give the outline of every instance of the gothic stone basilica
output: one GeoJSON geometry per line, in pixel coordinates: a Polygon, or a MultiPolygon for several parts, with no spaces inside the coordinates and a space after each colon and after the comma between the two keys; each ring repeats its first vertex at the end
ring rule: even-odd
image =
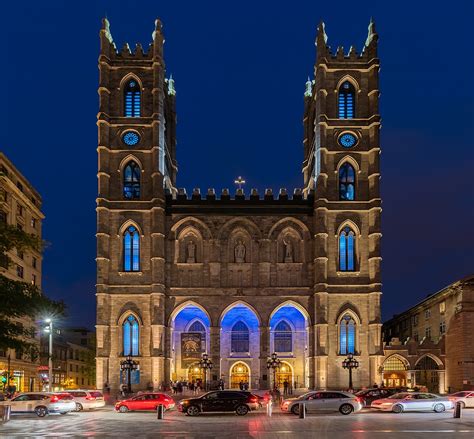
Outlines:
{"type": "Polygon", "coordinates": [[[152,43],[146,52],[139,43],[132,52],[127,44],[118,52],[112,38],[107,19],[100,30],[98,140],[97,254],[97,386],[108,383],[114,392],[125,379],[120,370],[120,362],[130,355],[140,366],[132,376],[132,390],[158,388],[164,382],[204,378],[197,363],[206,352],[214,364],[206,379],[212,384],[222,377],[227,387],[236,387],[243,380],[253,390],[273,387],[273,372],[267,368],[267,359],[274,352],[282,362],[275,376],[278,386],[286,380],[297,388],[348,388],[348,374],[341,364],[348,353],[353,353],[361,365],[354,373],[354,387],[380,382],[383,357],[381,342],[380,216],[379,69],[376,26],[371,21],[362,53],[341,48],[331,53],[323,23],[319,26],[316,39],[317,53],[313,81],[308,80],[304,96],[304,152],[302,189],[247,193],[243,190],[201,193],[197,188],[189,195],[177,186],[175,89],[173,79],[165,77],[162,25],[157,19],[152,43]]]}

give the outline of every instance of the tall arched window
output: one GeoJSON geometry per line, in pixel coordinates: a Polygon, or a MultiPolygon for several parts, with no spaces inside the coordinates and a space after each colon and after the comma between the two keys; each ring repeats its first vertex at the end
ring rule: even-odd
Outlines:
{"type": "Polygon", "coordinates": [[[133,271],[140,271],[140,239],[138,230],[133,226],[129,226],[124,233],[123,237],[124,257],[124,271],[128,272],[133,271]]]}
{"type": "Polygon", "coordinates": [[[355,89],[351,82],[346,81],[339,87],[338,104],[338,117],[341,119],[350,119],[354,118],[355,112],[355,89]]]}
{"type": "Polygon", "coordinates": [[[349,314],[345,314],[342,318],[340,322],[339,329],[339,352],[342,356],[350,353],[355,355],[355,350],[356,324],[353,318],[349,314]]]}
{"type": "Polygon", "coordinates": [[[124,198],[129,199],[133,199],[140,198],[140,167],[136,162],[132,160],[125,166],[123,173],[123,192],[124,198]]]}
{"type": "Polygon", "coordinates": [[[197,320],[191,324],[188,329],[188,332],[193,332],[202,334],[201,335],[201,352],[205,352],[206,350],[206,330],[204,326],[200,321],[197,320]]]}
{"type": "Polygon", "coordinates": [[[245,353],[249,352],[249,330],[247,326],[242,321],[238,321],[232,328],[231,335],[231,352],[245,353]]]}
{"type": "Polygon", "coordinates": [[[275,352],[292,352],[292,331],[290,325],[285,321],[280,321],[275,328],[274,337],[274,348],[275,352]]]}
{"type": "Polygon", "coordinates": [[[135,79],[131,79],[126,83],[124,90],[124,117],[140,117],[141,113],[141,94],[140,87],[138,83],[135,79]]]}
{"type": "Polygon", "coordinates": [[[137,319],[133,315],[129,315],[126,319],[123,324],[123,356],[139,356],[139,325],[137,319]]]}
{"type": "Polygon", "coordinates": [[[339,271],[355,271],[355,235],[352,229],[346,226],[341,231],[339,237],[339,271]]]}
{"type": "Polygon", "coordinates": [[[344,163],[339,170],[339,199],[345,201],[353,201],[355,198],[355,171],[352,165],[348,163],[344,163]]]}

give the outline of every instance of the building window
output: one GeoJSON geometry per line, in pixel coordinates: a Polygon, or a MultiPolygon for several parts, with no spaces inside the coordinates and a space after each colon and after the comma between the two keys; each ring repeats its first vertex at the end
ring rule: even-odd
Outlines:
{"type": "Polygon", "coordinates": [[[274,337],[274,348],[275,352],[292,352],[292,331],[290,325],[284,321],[280,321],[275,328],[274,337]]]}
{"type": "Polygon", "coordinates": [[[126,319],[123,324],[123,356],[139,356],[139,325],[137,319],[133,315],[129,315],[126,319]]]}
{"type": "Polygon", "coordinates": [[[418,324],[419,316],[417,313],[416,315],[412,316],[413,322],[413,326],[415,326],[415,328],[418,324]]]}
{"type": "Polygon", "coordinates": [[[37,259],[34,257],[32,257],[32,266],[35,270],[37,267],[37,259]]]}
{"type": "Polygon", "coordinates": [[[36,229],[37,222],[36,218],[31,218],[31,227],[34,229],[36,229]]]}
{"type": "Polygon", "coordinates": [[[339,351],[340,355],[345,355],[350,353],[355,355],[355,334],[356,324],[353,318],[348,314],[347,314],[342,317],[339,327],[339,351]]]}
{"type": "Polygon", "coordinates": [[[446,303],[447,302],[443,301],[439,303],[439,310],[440,314],[444,314],[446,310],[446,303]]]}
{"type": "Polygon", "coordinates": [[[446,323],[445,321],[441,321],[439,325],[439,330],[440,336],[446,333],[446,323]]]}
{"type": "Polygon", "coordinates": [[[141,94],[139,85],[136,80],[132,79],[127,82],[124,92],[125,109],[124,113],[125,117],[140,117],[141,113],[140,111],[141,105],[141,94]]]}
{"type": "Polygon", "coordinates": [[[140,239],[138,230],[133,226],[129,226],[126,230],[123,237],[124,253],[124,271],[128,272],[140,270],[140,239]]]}
{"type": "Polygon", "coordinates": [[[344,163],[339,170],[339,199],[345,201],[353,201],[355,198],[355,171],[352,165],[348,163],[344,163]]]}
{"type": "Polygon", "coordinates": [[[37,284],[37,276],[34,274],[32,274],[32,279],[31,281],[32,285],[36,286],[37,284]]]}
{"type": "Polygon", "coordinates": [[[18,216],[22,217],[23,215],[23,206],[19,204],[17,204],[16,210],[17,216],[18,216]]]}
{"type": "Polygon", "coordinates": [[[242,321],[238,321],[233,327],[231,333],[231,351],[239,353],[249,353],[249,330],[247,326],[242,321]]]}
{"type": "Polygon", "coordinates": [[[355,271],[355,235],[352,229],[346,226],[341,230],[339,237],[339,271],[355,271]]]}
{"type": "Polygon", "coordinates": [[[24,190],[22,183],[18,182],[17,181],[17,186],[20,191],[23,192],[24,190]]]}
{"type": "Polygon", "coordinates": [[[428,339],[432,338],[431,337],[431,327],[426,327],[425,330],[425,337],[428,339]]]}
{"type": "Polygon", "coordinates": [[[430,309],[426,309],[424,313],[425,319],[429,319],[431,316],[431,311],[430,309]]]}
{"type": "Polygon", "coordinates": [[[341,86],[339,90],[338,105],[338,113],[339,119],[350,119],[354,118],[355,110],[354,112],[355,102],[355,89],[351,82],[345,81],[341,86]]]}
{"type": "Polygon", "coordinates": [[[17,276],[23,279],[24,277],[24,268],[22,266],[18,265],[17,266],[17,276]]]}
{"type": "Polygon", "coordinates": [[[135,161],[131,161],[124,167],[123,180],[123,192],[124,198],[129,199],[135,199],[140,197],[140,168],[135,161]]]}

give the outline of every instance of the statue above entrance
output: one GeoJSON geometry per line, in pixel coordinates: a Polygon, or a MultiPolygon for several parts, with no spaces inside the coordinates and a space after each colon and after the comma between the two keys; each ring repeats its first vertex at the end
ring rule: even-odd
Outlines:
{"type": "Polygon", "coordinates": [[[285,253],[284,260],[285,263],[292,263],[294,262],[293,251],[292,243],[290,238],[288,237],[286,237],[283,241],[285,249],[285,253]]]}
{"type": "Polygon", "coordinates": [[[239,240],[236,245],[234,249],[234,255],[236,264],[237,263],[243,263],[245,262],[246,248],[242,240],[239,240]]]}
{"type": "Polygon", "coordinates": [[[195,263],[196,261],[196,255],[195,257],[196,251],[196,246],[192,240],[190,240],[187,245],[187,254],[186,263],[195,263]]]}

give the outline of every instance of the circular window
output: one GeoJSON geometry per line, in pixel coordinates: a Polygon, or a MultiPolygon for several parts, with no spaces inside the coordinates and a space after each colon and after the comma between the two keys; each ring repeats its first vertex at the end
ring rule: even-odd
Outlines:
{"type": "Polygon", "coordinates": [[[355,146],[357,142],[357,138],[354,134],[350,133],[344,133],[339,137],[338,141],[341,146],[345,148],[349,148],[355,146]]]}
{"type": "Polygon", "coordinates": [[[136,132],[130,131],[123,134],[122,139],[125,144],[131,146],[137,145],[138,144],[140,140],[140,137],[136,132]]]}

